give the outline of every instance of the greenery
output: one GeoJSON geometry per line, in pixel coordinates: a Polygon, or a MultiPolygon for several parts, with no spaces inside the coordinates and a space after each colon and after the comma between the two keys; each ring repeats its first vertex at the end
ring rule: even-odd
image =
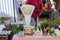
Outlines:
{"type": "Polygon", "coordinates": [[[49,24],[52,28],[53,27],[57,24],[60,24],[60,18],[57,19],[56,18],[53,22],[49,22],[49,24]]]}
{"type": "Polygon", "coordinates": [[[13,34],[15,34],[19,32],[19,31],[23,31],[24,29],[23,25],[21,23],[21,26],[20,24],[18,28],[17,26],[17,28],[13,30],[13,34]]]}
{"type": "Polygon", "coordinates": [[[46,26],[45,27],[48,25],[52,27],[53,27],[57,24],[59,23],[60,25],[60,18],[56,19],[53,21],[52,22],[46,19],[42,21],[44,22],[40,25],[42,26],[46,26]]]}
{"type": "Polygon", "coordinates": [[[56,19],[52,22],[56,24],[59,23],[60,23],[60,18],[56,19]]]}
{"type": "Polygon", "coordinates": [[[1,21],[0,19],[0,23],[1,25],[1,21]]]}
{"type": "Polygon", "coordinates": [[[45,28],[48,24],[48,20],[46,19],[44,19],[42,25],[43,26],[45,26],[45,28]]]}
{"type": "Polygon", "coordinates": [[[45,26],[45,28],[49,26],[52,28],[54,28],[55,25],[59,23],[60,23],[60,18],[59,18],[57,19],[56,19],[53,21],[52,22],[46,19],[45,19],[42,21],[44,22],[39,25],[38,26],[39,30],[43,29],[45,26]]]}
{"type": "MultiPolygon", "coordinates": [[[[39,24],[38,26],[39,30],[43,29],[43,27],[51,26],[49,27],[54,28],[55,25],[59,23],[60,23],[60,18],[59,18],[57,19],[56,19],[53,21],[52,22],[46,19],[43,20],[43,23],[39,24]]],[[[24,29],[23,25],[21,23],[21,26],[20,24],[18,28],[17,26],[17,28],[13,30],[13,34],[15,34],[19,32],[19,31],[23,31],[24,29]]],[[[37,28],[34,29],[37,30],[37,28]]]]}

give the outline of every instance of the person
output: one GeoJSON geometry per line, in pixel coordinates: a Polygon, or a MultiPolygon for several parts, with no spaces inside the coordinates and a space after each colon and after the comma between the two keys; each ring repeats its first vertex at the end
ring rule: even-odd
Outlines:
{"type": "Polygon", "coordinates": [[[35,6],[34,12],[33,12],[31,17],[33,18],[36,24],[35,26],[37,26],[37,19],[42,13],[42,9],[43,5],[42,0],[27,0],[26,3],[27,4],[35,6]]]}
{"type": "Polygon", "coordinates": [[[43,8],[43,10],[51,10],[52,8],[51,9],[51,4],[50,4],[47,2],[46,2],[43,8]]]}

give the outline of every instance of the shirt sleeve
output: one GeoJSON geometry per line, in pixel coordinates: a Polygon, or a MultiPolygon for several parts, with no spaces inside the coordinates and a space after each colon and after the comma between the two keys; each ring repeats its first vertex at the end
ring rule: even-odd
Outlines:
{"type": "Polygon", "coordinates": [[[42,0],[40,2],[40,8],[39,6],[40,12],[42,12],[43,8],[43,4],[42,0]]]}
{"type": "Polygon", "coordinates": [[[42,0],[40,2],[40,9],[41,11],[43,7],[43,3],[42,0]]]}
{"type": "Polygon", "coordinates": [[[27,4],[31,4],[31,0],[27,0],[26,3],[27,4]]]}

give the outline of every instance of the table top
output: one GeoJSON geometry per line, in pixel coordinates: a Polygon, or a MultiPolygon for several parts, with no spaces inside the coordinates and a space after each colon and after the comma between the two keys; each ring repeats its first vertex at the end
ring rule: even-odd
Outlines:
{"type": "Polygon", "coordinates": [[[60,40],[60,37],[56,36],[29,36],[19,37],[18,38],[15,34],[12,39],[13,40],[60,40]]]}

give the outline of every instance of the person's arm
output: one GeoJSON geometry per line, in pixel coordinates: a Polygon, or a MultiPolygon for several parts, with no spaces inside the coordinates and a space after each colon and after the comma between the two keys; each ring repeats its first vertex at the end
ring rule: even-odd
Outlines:
{"type": "Polygon", "coordinates": [[[54,10],[55,11],[56,11],[55,7],[54,2],[55,1],[51,0],[50,1],[52,5],[51,9],[52,7],[54,10]]]}
{"type": "Polygon", "coordinates": [[[39,6],[40,13],[41,15],[43,8],[43,4],[42,0],[40,2],[40,8],[39,6]]]}

